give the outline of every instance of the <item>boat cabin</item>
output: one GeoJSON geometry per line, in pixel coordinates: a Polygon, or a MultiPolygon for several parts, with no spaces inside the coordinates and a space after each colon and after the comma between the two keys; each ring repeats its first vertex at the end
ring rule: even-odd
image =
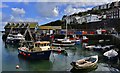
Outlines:
{"type": "Polygon", "coordinates": [[[46,41],[43,42],[39,41],[34,43],[34,47],[38,47],[49,46],[50,44],[50,42],[46,41]]]}
{"type": "Polygon", "coordinates": [[[22,44],[23,48],[26,47],[27,49],[26,50],[30,52],[34,52],[45,51],[50,49],[50,42],[48,41],[39,41],[35,42],[34,43],[32,42],[25,42],[22,44]]]}
{"type": "Polygon", "coordinates": [[[34,43],[34,50],[43,50],[41,51],[45,50],[49,50],[50,48],[50,42],[48,41],[38,41],[34,43]]]}

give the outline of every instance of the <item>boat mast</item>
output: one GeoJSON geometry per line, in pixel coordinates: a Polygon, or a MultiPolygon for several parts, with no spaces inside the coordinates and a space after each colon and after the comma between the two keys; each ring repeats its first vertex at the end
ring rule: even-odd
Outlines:
{"type": "Polygon", "coordinates": [[[65,19],[66,29],[66,39],[67,37],[67,24],[70,24],[70,20],[68,15],[65,19]]]}
{"type": "Polygon", "coordinates": [[[67,37],[67,19],[66,21],[66,39],[67,37]]]}

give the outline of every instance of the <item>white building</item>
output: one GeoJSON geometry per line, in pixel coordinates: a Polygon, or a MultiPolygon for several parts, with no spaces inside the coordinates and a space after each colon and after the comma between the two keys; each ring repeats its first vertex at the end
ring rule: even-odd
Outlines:
{"type": "Polygon", "coordinates": [[[77,16],[73,17],[75,18],[75,22],[79,24],[83,24],[81,23],[86,22],[86,16],[81,16],[83,17],[77,16]]]}
{"type": "Polygon", "coordinates": [[[113,8],[109,10],[106,12],[106,15],[107,19],[114,19],[119,18],[120,20],[120,8],[113,8]]]}
{"type": "Polygon", "coordinates": [[[63,21],[66,21],[67,24],[70,24],[75,22],[75,18],[72,16],[65,16],[67,17],[63,18],[63,21]]]}
{"type": "Polygon", "coordinates": [[[99,6],[94,6],[96,7],[92,8],[92,10],[99,10],[99,6]]]}
{"type": "Polygon", "coordinates": [[[101,16],[89,14],[87,15],[86,16],[86,21],[87,23],[92,22],[94,22],[101,21],[100,17],[101,19],[101,16]]]}
{"type": "Polygon", "coordinates": [[[76,23],[81,24],[83,23],[80,21],[81,17],[79,16],[74,16],[75,20],[76,23]]]}
{"type": "Polygon", "coordinates": [[[101,18],[103,16],[101,16],[90,14],[87,15],[79,17],[81,16],[68,16],[63,19],[64,20],[68,23],[66,24],[73,24],[71,23],[75,24],[77,23],[78,24],[86,23],[93,22],[101,21],[100,17],[101,18]]]}

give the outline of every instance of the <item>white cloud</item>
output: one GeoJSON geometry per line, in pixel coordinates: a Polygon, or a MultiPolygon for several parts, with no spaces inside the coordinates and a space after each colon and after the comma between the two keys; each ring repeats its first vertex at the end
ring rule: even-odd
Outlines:
{"type": "Polygon", "coordinates": [[[54,15],[57,16],[58,16],[59,12],[57,7],[56,6],[53,10],[54,15]]]}
{"type": "MultiPolygon", "coordinates": [[[[2,0],[2,2],[108,2],[117,1],[117,0],[2,0]]],[[[119,2],[120,0],[118,0],[119,2]]]]}
{"type": "Polygon", "coordinates": [[[0,8],[5,8],[9,7],[9,6],[3,3],[0,3],[0,8]]]}
{"type": "Polygon", "coordinates": [[[75,8],[71,6],[73,5],[69,5],[64,11],[66,15],[70,15],[76,13],[82,12],[92,9],[90,8],[75,8]]]}
{"type": "Polygon", "coordinates": [[[36,7],[38,11],[42,17],[54,17],[59,15],[59,11],[57,5],[59,4],[57,3],[53,3],[47,2],[49,3],[37,3],[36,7]]]}
{"type": "Polygon", "coordinates": [[[25,14],[25,10],[22,8],[11,8],[12,11],[15,16],[21,16],[25,14]]]}
{"type": "Polygon", "coordinates": [[[1,22],[2,18],[2,12],[0,10],[0,17],[1,15],[0,20],[1,22]]]}

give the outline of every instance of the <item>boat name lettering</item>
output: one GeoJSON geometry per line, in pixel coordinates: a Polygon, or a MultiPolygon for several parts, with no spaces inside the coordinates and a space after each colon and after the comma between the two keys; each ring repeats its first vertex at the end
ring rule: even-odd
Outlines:
{"type": "Polygon", "coordinates": [[[37,55],[45,54],[43,53],[45,52],[41,53],[37,53],[37,55]]]}

